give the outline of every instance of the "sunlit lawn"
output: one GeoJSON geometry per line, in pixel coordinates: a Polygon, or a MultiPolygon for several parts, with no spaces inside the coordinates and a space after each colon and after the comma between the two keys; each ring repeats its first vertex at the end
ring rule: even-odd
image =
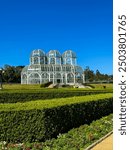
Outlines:
{"type": "Polygon", "coordinates": [[[3,84],[3,90],[0,92],[7,92],[22,91],[27,91],[25,92],[29,91],[31,92],[35,91],[33,92],[42,91],[46,91],[50,90],[54,91],[57,90],[64,91],[68,90],[66,91],[70,90],[68,91],[72,90],[74,91],[79,90],[77,91],[82,90],[80,91],[85,90],[95,90],[93,91],[98,90],[111,90],[113,89],[113,84],[91,84],[96,88],[71,88],[73,87],[69,88],[63,88],[55,89],[45,88],[41,88],[39,84],[38,85],[34,84],[36,85],[29,85],[13,84],[3,84]],[[106,88],[104,89],[104,85],[106,88]]]}

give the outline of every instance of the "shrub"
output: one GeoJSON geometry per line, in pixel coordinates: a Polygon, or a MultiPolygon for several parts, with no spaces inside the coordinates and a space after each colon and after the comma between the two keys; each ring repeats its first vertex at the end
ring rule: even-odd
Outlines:
{"type": "Polygon", "coordinates": [[[59,133],[63,133],[66,132],[71,129],[79,126],[86,123],[88,124],[97,119],[101,117],[109,114],[112,113],[112,94],[98,94],[100,95],[92,96],[85,96],[81,97],[67,98],[49,101],[36,101],[23,103],[9,104],[0,104],[0,141],[17,142],[21,142],[26,141],[30,142],[39,141],[44,141],[53,137],[56,137],[59,133]]]}
{"type": "Polygon", "coordinates": [[[84,149],[94,142],[98,140],[99,139],[104,136],[111,131],[112,131],[112,114],[108,115],[110,116],[106,116],[98,120],[94,121],[89,125],[83,125],[78,128],[76,128],[71,130],[67,133],[63,134],[59,134],[56,139],[47,140],[47,141],[43,143],[44,142],[38,143],[39,142],[31,143],[18,144],[6,143],[4,142],[0,144],[0,145],[6,149],[7,147],[11,150],[11,148],[14,148],[18,150],[21,148],[21,150],[29,149],[42,150],[42,149],[47,150],[67,150],[74,149],[72,150],[84,149]]]}
{"type": "MultiPolygon", "coordinates": [[[[58,135],[58,138],[56,139],[49,140],[41,144],[43,145],[42,148],[46,150],[47,149],[56,150],[54,149],[60,150],[62,149],[67,150],[71,149],[76,150],[83,148],[85,149],[87,147],[91,144],[99,139],[104,136],[111,131],[112,131],[112,114],[108,116],[106,116],[104,117],[99,120],[94,121],[89,125],[83,125],[78,128],[73,129],[68,132],[69,133],[63,134],[58,135]]],[[[33,148],[33,143],[32,146],[33,148]]]]}
{"type": "Polygon", "coordinates": [[[112,92],[111,90],[109,91],[108,89],[107,91],[103,90],[75,90],[69,89],[71,90],[62,90],[58,89],[58,90],[53,89],[49,89],[47,92],[47,90],[41,91],[36,91],[36,90],[29,92],[31,91],[25,91],[27,92],[23,91],[17,92],[16,91],[12,92],[6,92],[0,93],[0,103],[10,103],[23,102],[35,100],[40,99],[44,100],[48,99],[59,98],[63,97],[63,98],[76,96],[80,96],[96,94],[112,92]]]}

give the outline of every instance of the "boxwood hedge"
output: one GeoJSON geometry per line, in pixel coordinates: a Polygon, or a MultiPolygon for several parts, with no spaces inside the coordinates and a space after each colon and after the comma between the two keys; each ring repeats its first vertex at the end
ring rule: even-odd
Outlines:
{"type": "Polygon", "coordinates": [[[57,89],[55,90],[51,90],[45,91],[47,90],[39,91],[29,91],[31,90],[24,92],[26,91],[22,91],[16,92],[18,91],[10,92],[1,92],[0,95],[0,103],[10,103],[23,102],[35,100],[40,99],[44,100],[49,99],[58,98],[65,97],[63,98],[67,97],[80,96],[96,94],[105,93],[112,93],[112,90],[95,90],[97,91],[93,90],[61,90],[57,89]]]}
{"type": "Polygon", "coordinates": [[[44,142],[27,143],[17,144],[9,143],[5,142],[1,142],[0,147],[1,149],[18,150],[39,150],[77,150],[84,149],[88,147],[89,145],[98,140],[102,137],[106,135],[108,133],[112,131],[113,124],[112,117],[113,117],[111,113],[109,116],[106,116],[98,120],[94,121],[89,125],[83,125],[78,128],[72,129],[67,133],[63,134],[59,134],[56,139],[54,138],[50,140],[48,140],[44,142]]]}
{"type": "Polygon", "coordinates": [[[94,120],[95,120],[101,117],[109,114],[112,113],[112,94],[100,94],[96,95],[78,97],[60,99],[56,100],[36,101],[23,103],[9,104],[0,104],[0,141],[16,142],[27,142],[25,141],[31,142],[40,141],[38,142],[44,141],[53,137],[56,137],[59,133],[63,133],[66,132],[71,129],[79,126],[86,123],[88,124],[94,120]]]}

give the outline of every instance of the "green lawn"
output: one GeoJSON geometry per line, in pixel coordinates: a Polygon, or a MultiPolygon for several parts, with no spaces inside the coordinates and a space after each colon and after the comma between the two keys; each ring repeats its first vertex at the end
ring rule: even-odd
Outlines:
{"type": "Polygon", "coordinates": [[[4,84],[3,86],[3,90],[0,91],[1,92],[24,92],[22,91],[26,92],[30,91],[28,92],[34,92],[47,91],[51,90],[54,91],[58,91],[56,90],[63,91],[68,91],[72,90],[75,91],[79,90],[77,91],[83,91],[84,89],[84,91],[88,90],[92,91],[91,90],[97,91],[96,90],[107,90],[112,91],[113,87],[113,84],[91,84],[96,88],[63,88],[55,89],[45,88],[41,88],[40,85],[29,85],[13,84],[4,84]],[[103,85],[104,86],[106,86],[106,88],[104,89],[103,85]]]}
{"type": "Polygon", "coordinates": [[[106,86],[106,89],[113,89],[113,84],[90,84],[96,88],[94,89],[104,89],[104,86],[106,86]]]}

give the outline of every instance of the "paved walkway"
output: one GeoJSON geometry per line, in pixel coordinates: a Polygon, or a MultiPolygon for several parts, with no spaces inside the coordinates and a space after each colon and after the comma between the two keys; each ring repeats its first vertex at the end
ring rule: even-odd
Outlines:
{"type": "Polygon", "coordinates": [[[91,149],[92,150],[113,150],[113,134],[112,134],[109,136],[101,142],[91,149]]]}

